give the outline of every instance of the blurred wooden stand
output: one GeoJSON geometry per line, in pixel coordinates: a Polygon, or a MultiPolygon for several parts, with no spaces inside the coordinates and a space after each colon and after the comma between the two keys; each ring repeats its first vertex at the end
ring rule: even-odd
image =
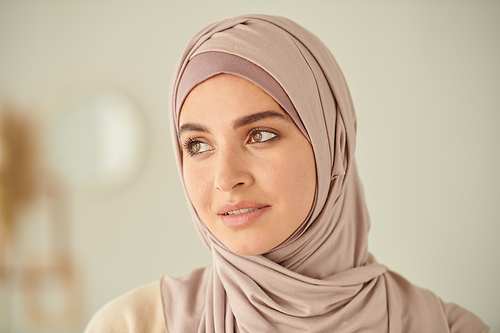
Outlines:
{"type": "Polygon", "coordinates": [[[71,248],[69,203],[68,194],[62,183],[55,178],[43,172],[38,152],[35,127],[30,119],[24,115],[0,105],[0,285],[1,299],[0,331],[10,332],[13,326],[14,304],[14,293],[19,292],[21,296],[23,319],[33,327],[46,329],[78,327],[83,319],[83,297],[81,275],[77,270],[71,248]],[[14,252],[21,221],[20,214],[35,201],[40,199],[47,201],[49,230],[48,248],[30,250],[34,253],[20,263],[14,252]],[[64,301],[54,302],[54,299],[64,301]]]}

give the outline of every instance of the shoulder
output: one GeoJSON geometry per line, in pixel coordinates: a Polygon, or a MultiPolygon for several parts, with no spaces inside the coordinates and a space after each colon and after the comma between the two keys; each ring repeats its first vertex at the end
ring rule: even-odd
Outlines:
{"type": "Polygon", "coordinates": [[[93,317],[86,328],[85,333],[116,332],[166,332],[163,307],[160,292],[160,281],[156,281],[133,290],[111,301],[102,307],[93,317]]]}
{"type": "Polygon", "coordinates": [[[420,327],[420,331],[424,332],[438,331],[436,325],[438,323],[447,327],[442,327],[442,332],[446,329],[453,333],[469,332],[488,333],[490,329],[475,314],[465,309],[454,303],[445,303],[434,293],[426,289],[414,285],[395,272],[390,271],[385,274],[386,279],[390,281],[387,285],[389,302],[397,305],[395,311],[400,313],[401,318],[408,313],[416,313],[418,310],[419,316],[411,317],[406,317],[406,324],[412,327],[420,327]],[[433,325],[430,327],[422,328],[426,325],[433,325]],[[421,318],[427,318],[427,321],[422,321],[421,318]]]}

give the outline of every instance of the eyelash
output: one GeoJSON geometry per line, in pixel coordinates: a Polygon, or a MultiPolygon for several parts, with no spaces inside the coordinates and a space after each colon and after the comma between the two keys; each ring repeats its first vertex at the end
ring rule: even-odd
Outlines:
{"type": "Polygon", "coordinates": [[[200,144],[204,144],[204,142],[196,139],[190,138],[188,138],[183,144],[184,149],[191,155],[189,156],[193,156],[201,154],[200,152],[196,152],[192,149],[194,145],[200,143],[200,144]]]}
{"type": "Polygon", "coordinates": [[[252,138],[253,136],[254,135],[258,133],[270,133],[274,135],[273,137],[264,141],[254,142],[251,144],[264,144],[273,141],[279,137],[278,133],[275,132],[270,130],[258,128],[255,128],[251,130],[248,135],[248,138],[252,138]]]}
{"type": "MultiPolygon", "coordinates": [[[[269,133],[275,136],[273,136],[273,137],[264,141],[249,143],[252,144],[259,144],[259,145],[268,143],[278,138],[280,136],[274,131],[257,128],[254,128],[249,132],[247,138],[248,136],[247,142],[256,134],[260,132],[263,133],[269,133]]],[[[202,154],[204,152],[197,152],[193,151],[193,146],[196,144],[207,144],[208,146],[208,143],[202,141],[197,139],[189,138],[183,143],[183,147],[185,151],[189,153],[191,157],[202,154]]]]}

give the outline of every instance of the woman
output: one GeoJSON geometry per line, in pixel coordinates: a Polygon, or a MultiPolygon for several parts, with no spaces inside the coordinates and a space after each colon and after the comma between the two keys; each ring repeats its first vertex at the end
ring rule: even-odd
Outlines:
{"type": "Polygon", "coordinates": [[[317,38],[295,23],[283,18],[261,15],[234,17],[211,25],[194,36],[184,51],[173,78],[171,92],[171,124],[178,165],[190,203],[191,212],[200,236],[213,255],[213,264],[178,279],[164,277],[160,282],[143,287],[108,304],[94,318],[88,328],[88,332],[101,331],[240,332],[488,332],[488,328],[473,314],[454,304],[446,304],[431,292],[414,286],[376,261],[367,251],[369,220],[354,158],[356,127],[354,108],[342,72],[327,49],[317,38]]]}

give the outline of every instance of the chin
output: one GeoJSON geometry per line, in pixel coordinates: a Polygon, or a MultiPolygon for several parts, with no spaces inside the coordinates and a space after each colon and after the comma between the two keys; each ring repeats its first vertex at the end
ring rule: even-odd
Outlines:
{"type": "Polygon", "coordinates": [[[236,238],[231,239],[231,242],[227,243],[224,243],[228,249],[237,254],[245,256],[260,255],[268,252],[277,246],[280,243],[272,242],[263,242],[262,237],[256,236],[254,241],[252,242],[252,235],[246,235],[243,240],[238,241],[236,238]]]}
{"type": "Polygon", "coordinates": [[[247,247],[236,246],[232,247],[228,247],[231,251],[237,254],[245,256],[259,255],[267,252],[268,250],[267,248],[263,249],[259,247],[250,247],[252,246],[247,247]]]}
{"type": "Polygon", "coordinates": [[[268,247],[260,241],[254,242],[250,241],[251,237],[242,237],[245,239],[232,238],[230,242],[225,242],[221,240],[224,245],[231,251],[237,254],[247,256],[255,255],[259,255],[264,253],[268,251],[268,247]]]}

